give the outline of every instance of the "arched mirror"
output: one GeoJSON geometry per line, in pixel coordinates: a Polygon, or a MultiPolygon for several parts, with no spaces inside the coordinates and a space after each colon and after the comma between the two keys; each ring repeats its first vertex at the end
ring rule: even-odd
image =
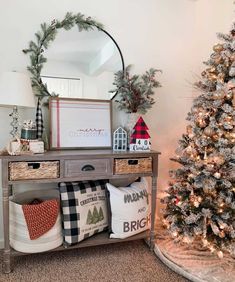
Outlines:
{"type": "Polygon", "coordinates": [[[51,46],[44,53],[47,60],[42,70],[41,75],[42,81],[47,84],[48,91],[57,93],[60,97],[77,98],[102,99],[112,99],[114,93],[108,92],[113,88],[112,84],[114,80],[114,73],[123,69],[123,60],[119,49],[115,41],[110,37],[108,33],[98,29],[78,32],[78,29],[75,27],[70,30],[61,30],[51,46]]]}
{"type": "Polygon", "coordinates": [[[121,70],[124,71],[124,60],[120,49],[117,43],[114,39],[108,32],[104,30],[102,25],[89,17],[85,18],[83,14],[77,14],[67,13],[63,21],[53,20],[50,25],[44,24],[41,25],[41,30],[35,34],[37,39],[36,42],[31,41],[28,49],[22,50],[26,53],[30,53],[31,64],[28,68],[32,75],[32,82],[36,95],[43,97],[59,95],[59,97],[109,100],[114,98],[115,94],[108,92],[113,89],[114,73],[121,70]]]}

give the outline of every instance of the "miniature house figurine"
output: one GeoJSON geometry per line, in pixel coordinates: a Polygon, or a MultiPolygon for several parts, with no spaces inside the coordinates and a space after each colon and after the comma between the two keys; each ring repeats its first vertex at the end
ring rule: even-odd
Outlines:
{"type": "Polygon", "coordinates": [[[135,125],[133,129],[134,130],[132,134],[131,135],[130,147],[130,151],[149,151],[150,149],[150,136],[147,130],[149,130],[142,117],[140,117],[135,125]]]}
{"type": "Polygon", "coordinates": [[[114,131],[113,136],[113,150],[116,151],[126,151],[127,149],[127,132],[121,127],[119,127],[114,131]]]}

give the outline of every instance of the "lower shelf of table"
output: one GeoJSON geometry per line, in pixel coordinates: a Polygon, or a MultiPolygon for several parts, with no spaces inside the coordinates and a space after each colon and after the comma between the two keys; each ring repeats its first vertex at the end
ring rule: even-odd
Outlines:
{"type": "MultiPolygon", "coordinates": [[[[113,239],[115,238],[110,239],[109,237],[109,233],[107,232],[103,232],[95,235],[82,241],[75,245],[65,248],[63,245],[51,250],[45,252],[63,251],[80,248],[95,246],[108,244],[125,242],[130,241],[143,239],[147,239],[149,236],[149,231],[145,231],[136,235],[123,239],[113,239]]],[[[14,256],[29,255],[33,253],[25,253],[19,252],[13,249],[11,249],[11,255],[14,256]]]]}

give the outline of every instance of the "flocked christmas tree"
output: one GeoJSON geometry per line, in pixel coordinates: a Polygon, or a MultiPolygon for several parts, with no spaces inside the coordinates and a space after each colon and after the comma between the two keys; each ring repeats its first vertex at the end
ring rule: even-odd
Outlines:
{"type": "Polygon", "coordinates": [[[207,67],[202,73],[200,81],[194,85],[202,92],[193,102],[192,108],[188,115],[187,119],[190,123],[187,127],[187,133],[183,135],[176,153],[177,154],[172,160],[181,164],[182,166],[176,170],[170,172],[172,180],[167,191],[167,196],[162,200],[166,205],[163,222],[176,241],[182,241],[186,243],[199,242],[222,258],[224,251],[228,251],[235,258],[235,51],[235,22],[229,34],[217,34],[221,42],[213,47],[213,52],[206,63],[207,67]]]}

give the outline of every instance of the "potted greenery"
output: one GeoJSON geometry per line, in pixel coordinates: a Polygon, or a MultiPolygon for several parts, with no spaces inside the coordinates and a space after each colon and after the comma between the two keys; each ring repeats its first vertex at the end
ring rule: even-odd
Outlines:
{"type": "Polygon", "coordinates": [[[154,93],[154,89],[162,86],[156,79],[156,73],[162,71],[152,68],[151,68],[142,75],[131,75],[130,73],[131,65],[126,67],[124,71],[118,71],[115,75],[114,82],[113,84],[117,87],[109,92],[113,93],[117,93],[117,99],[114,101],[118,103],[118,109],[123,110],[129,115],[127,119],[127,123],[125,127],[128,133],[128,140],[132,132],[134,126],[140,114],[144,114],[151,108],[155,102],[153,97],[154,93]]]}
{"type": "Polygon", "coordinates": [[[154,93],[154,89],[162,86],[156,79],[156,73],[162,71],[152,68],[151,68],[142,75],[130,75],[131,64],[125,68],[124,73],[123,71],[119,71],[115,74],[114,83],[113,83],[116,87],[116,89],[109,91],[112,93],[117,92],[119,99],[115,102],[119,103],[118,108],[125,111],[127,113],[134,113],[145,114],[152,106],[155,102],[153,97],[154,93]]]}

